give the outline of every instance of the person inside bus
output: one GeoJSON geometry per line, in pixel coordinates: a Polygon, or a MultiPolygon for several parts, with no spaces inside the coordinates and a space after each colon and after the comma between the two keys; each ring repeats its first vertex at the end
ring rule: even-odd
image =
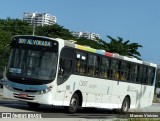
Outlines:
{"type": "Polygon", "coordinates": [[[79,58],[76,62],[76,70],[74,70],[78,73],[80,73],[80,61],[79,58]]]}
{"type": "Polygon", "coordinates": [[[69,74],[71,71],[71,64],[72,66],[71,60],[65,59],[61,59],[60,62],[59,70],[59,74],[64,75],[69,74]]]}

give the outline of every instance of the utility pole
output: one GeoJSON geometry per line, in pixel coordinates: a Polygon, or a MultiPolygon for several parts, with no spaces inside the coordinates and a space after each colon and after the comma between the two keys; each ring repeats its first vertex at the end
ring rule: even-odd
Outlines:
{"type": "Polygon", "coordinates": [[[32,35],[34,36],[35,34],[35,17],[33,17],[32,22],[33,27],[33,31],[32,35]]]}

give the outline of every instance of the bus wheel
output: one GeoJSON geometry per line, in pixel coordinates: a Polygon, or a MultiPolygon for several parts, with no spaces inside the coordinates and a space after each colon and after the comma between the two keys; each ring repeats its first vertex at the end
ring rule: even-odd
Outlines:
{"type": "Polygon", "coordinates": [[[33,109],[37,109],[40,105],[41,104],[29,102],[28,103],[29,108],[33,109]]]}
{"type": "Polygon", "coordinates": [[[128,112],[130,104],[129,98],[127,97],[125,97],[125,99],[123,101],[121,109],[121,112],[128,112]]]}
{"type": "Polygon", "coordinates": [[[76,112],[79,105],[79,98],[77,94],[75,94],[77,93],[73,94],[72,98],[71,98],[69,106],[67,107],[67,111],[70,113],[75,113],[76,112]]]}

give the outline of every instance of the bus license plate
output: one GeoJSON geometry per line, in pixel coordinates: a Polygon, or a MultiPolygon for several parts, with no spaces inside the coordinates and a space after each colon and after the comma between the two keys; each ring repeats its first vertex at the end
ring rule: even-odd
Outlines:
{"type": "Polygon", "coordinates": [[[19,97],[26,98],[27,98],[28,95],[26,94],[19,94],[19,97]]]}

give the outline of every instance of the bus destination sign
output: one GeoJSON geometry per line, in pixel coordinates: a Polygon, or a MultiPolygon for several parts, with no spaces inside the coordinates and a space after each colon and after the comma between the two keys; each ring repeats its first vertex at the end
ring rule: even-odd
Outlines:
{"type": "Polygon", "coordinates": [[[21,44],[34,45],[40,46],[51,47],[52,46],[50,41],[40,40],[34,39],[36,40],[31,39],[19,38],[18,43],[21,44]]]}

